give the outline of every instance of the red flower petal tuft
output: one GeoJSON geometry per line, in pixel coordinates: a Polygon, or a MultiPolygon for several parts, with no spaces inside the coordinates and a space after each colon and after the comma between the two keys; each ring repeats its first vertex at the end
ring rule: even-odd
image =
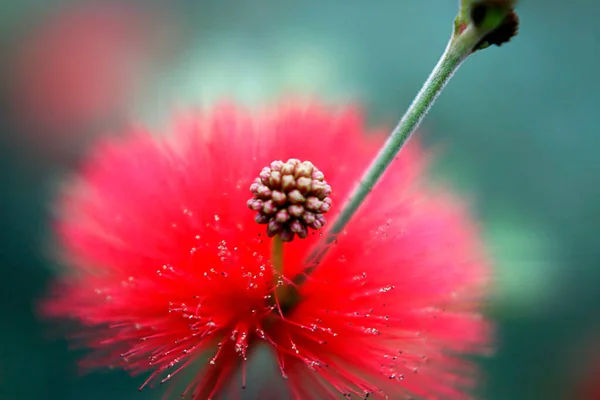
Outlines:
{"type": "MultiPolygon", "coordinates": [[[[145,131],[99,146],[76,182],[65,193],[58,228],[71,271],[44,307],[45,314],[56,317],[75,317],[93,332],[84,338],[86,345],[97,350],[90,359],[91,366],[118,365],[134,373],[153,371],[147,382],[168,380],[192,362],[208,356],[186,393],[196,400],[215,397],[261,341],[270,346],[293,397],[300,399],[341,397],[406,398],[410,397],[464,399],[464,389],[472,385],[473,367],[457,354],[483,350],[487,341],[487,324],[477,313],[488,268],[481,258],[478,236],[460,202],[443,190],[423,183],[425,157],[413,142],[398,159],[313,274],[299,288],[300,304],[282,316],[272,304],[274,273],[270,259],[271,242],[246,206],[251,182],[270,161],[294,158],[310,161],[322,171],[332,188],[333,206],[327,216],[333,220],[339,208],[381,143],[382,135],[366,135],[360,114],[354,109],[336,113],[321,107],[282,107],[254,117],[232,106],[223,106],[206,115],[196,114],[179,121],[170,137],[157,140],[145,131]]],[[[284,245],[284,280],[300,273],[320,234],[312,230],[307,239],[298,239],[284,245]]]]}

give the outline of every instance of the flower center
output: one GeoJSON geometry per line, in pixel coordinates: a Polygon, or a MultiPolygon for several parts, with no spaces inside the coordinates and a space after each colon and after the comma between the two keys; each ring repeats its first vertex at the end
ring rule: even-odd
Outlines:
{"type": "Polygon", "coordinates": [[[282,315],[291,311],[299,303],[300,299],[297,287],[287,281],[283,275],[284,271],[284,242],[291,242],[296,236],[302,239],[307,237],[309,228],[317,230],[323,227],[326,222],[324,215],[331,207],[332,201],[330,197],[331,188],[324,179],[324,174],[308,161],[301,162],[297,159],[290,159],[286,162],[275,161],[263,169],[250,187],[253,197],[247,201],[247,205],[250,209],[256,211],[255,221],[260,224],[267,224],[266,230],[267,236],[272,237],[272,255],[271,259],[275,273],[274,279],[275,289],[273,301],[282,315]]]}
{"type": "Polygon", "coordinates": [[[308,227],[317,230],[323,227],[326,221],[323,215],[330,209],[332,201],[329,196],[331,188],[324,179],[324,174],[308,161],[302,162],[296,159],[290,159],[286,162],[275,161],[268,167],[263,168],[258,177],[250,187],[253,197],[247,201],[248,207],[257,212],[255,219],[258,224],[267,224],[266,233],[270,238],[278,234],[282,242],[291,242],[295,237],[304,238],[308,235],[308,227]]]}

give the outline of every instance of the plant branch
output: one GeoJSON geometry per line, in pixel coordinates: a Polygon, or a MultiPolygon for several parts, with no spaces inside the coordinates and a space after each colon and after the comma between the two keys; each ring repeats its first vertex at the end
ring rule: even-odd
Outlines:
{"type": "MultiPolygon", "coordinates": [[[[463,19],[470,13],[462,8],[455,22],[453,34],[443,54],[414,100],[379,152],[366,171],[353,191],[344,204],[338,217],[316,248],[309,256],[307,268],[293,279],[294,284],[300,285],[316,267],[323,258],[331,245],[343,231],[360,206],[371,192],[412,134],[419,126],[423,119],[451,78],[465,60],[475,51],[479,49],[483,41],[497,29],[500,29],[505,22],[498,14],[499,8],[495,7],[488,12],[484,12],[483,20],[475,22],[463,19]]],[[[507,9],[501,12],[509,13],[513,9],[507,9]]],[[[463,0],[463,6],[467,3],[463,0]]]]}

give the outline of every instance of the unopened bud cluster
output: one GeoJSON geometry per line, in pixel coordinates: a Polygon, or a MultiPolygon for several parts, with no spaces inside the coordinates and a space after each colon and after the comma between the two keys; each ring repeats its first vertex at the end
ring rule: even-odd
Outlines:
{"type": "Polygon", "coordinates": [[[301,162],[297,159],[290,159],[286,162],[280,161],[273,161],[269,167],[265,167],[250,187],[253,197],[247,203],[249,208],[257,212],[255,219],[258,224],[267,224],[267,234],[270,238],[278,234],[283,242],[291,242],[296,235],[301,238],[305,238],[308,234],[308,228],[319,229],[324,226],[326,221],[323,215],[330,209],[332,202],[329,196],[331,188],[324,179],[324,174],[308,161],[301,162]]]}

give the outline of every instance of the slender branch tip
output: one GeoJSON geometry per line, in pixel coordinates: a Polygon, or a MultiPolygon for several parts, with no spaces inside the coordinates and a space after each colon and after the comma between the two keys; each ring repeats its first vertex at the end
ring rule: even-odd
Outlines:
{"type": "Polygon", "coordinates": [[[348,223],[374,188],[410,137],[416,130],[453,75],[470,55],[477,51],[493,45],[501,46],[517,34],[519,20],[514,10],[517,0],[459,0],[459,12],[454,22],[454,31],[444,52],[421,89],[398,124],[394,129],[357,184],[353,191],[343,204],[339,215],[317,246],[308,258],[305,270],[297,275],[292,280],[297,286],[305,281],[308,275],[314,271],[326,254],[330,246],[343,231],[348,223]]]}

